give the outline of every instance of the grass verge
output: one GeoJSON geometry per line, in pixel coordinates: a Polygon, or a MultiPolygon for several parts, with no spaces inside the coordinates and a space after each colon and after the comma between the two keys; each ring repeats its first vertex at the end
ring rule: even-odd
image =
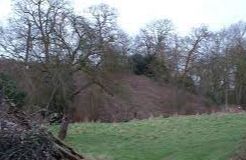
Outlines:
{"type": "Polygon", "coordinates": [[[240,142],[246,133],[246,113],[241,113],[239,114],[218,114],[194,116],[181,116],[166,118],[156,118],[138,121],[133,121],[126,123],[114,123],[110,124],[102,123],[79,123],[71,125],[69,129],[69,133],[66,142],[75,148],[80,153],[94,157],[100,157],[97,159],[122,160],[225,160],[230,158],[237,148],[240,142]]]}

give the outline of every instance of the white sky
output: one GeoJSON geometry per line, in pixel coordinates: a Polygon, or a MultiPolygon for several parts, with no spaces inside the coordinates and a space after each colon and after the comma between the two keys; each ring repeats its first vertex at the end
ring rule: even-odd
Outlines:
{"type": "MultiPolygon", "coordinates": [[[[119,23],[122,28],[129,33],[132,34],[136,33],[139,29],[152,20],[163,18],[167,18],[172,20],[175,25],[177,30],[182,33],[186,33],[193,27],[199,26],[201,24],[205,24],[209,26],[213,29],[217,29],[222,28],[236,22],[240,20],[246,20],[246,0],[72,0],[76,10],[81,11],[93,4],[106,3],[118,9],[119,15],[119,23]]],[[[10,5],[10,0],[0,0],[0,21],[6,19],[11,12],[10,5]]]]}

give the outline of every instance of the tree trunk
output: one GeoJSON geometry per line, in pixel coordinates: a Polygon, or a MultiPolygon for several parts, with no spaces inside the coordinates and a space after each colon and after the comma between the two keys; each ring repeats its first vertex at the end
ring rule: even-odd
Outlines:
{"type": "Polygon", "coordinates": [[[58,136],[61,140],[64,140],[66,137],[67,133],[70,120],[69,121],[69,116],[66,114],[65,113],[62,119],[61,125],[60,126],[60,130],[58,136]]]}
{"type": "Polygon", "coordinates": [[[228,108],[228,89],[226,84],[225,93],[225,108],[228,108]]]}
{"type": "Polygon", "coordinates": [[[1,87],[0,85],[0,108],[3,102],[3,91],[1,87]]]}
{"type": "Polygon", "coordinates": [[[242,99],[242,87],[243,86],[239,85],[236,90],[236,103],[237,105],[241,105],[242,99]]]}

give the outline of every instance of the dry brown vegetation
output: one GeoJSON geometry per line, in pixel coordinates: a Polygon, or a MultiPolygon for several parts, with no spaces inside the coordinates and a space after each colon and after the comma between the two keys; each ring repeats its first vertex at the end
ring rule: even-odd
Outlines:
{"type": "MultiPolygon", "coordinates": [[[[131,74],[124,74],[120,75],[118,74],[110,77],[113,78],[109,80],[110,86],[113,93],[113,97],[95,85],[82,92],[75,98],[74,107],[76,109],[74,117],[73,115],[75,121],[102,121],[106,122],[119,121],[128,121],[132,119],[142,119],[147,118],[153,116],[168,116],[174,114],[186,114],[209,113],[214,112],[219,110],[219,108],[210,103],[204,97],[193,94],[168,84],[161,84],[144,76],[139,76],[131,74]]],[[[79,82],[84,82],[84,78],[79,78],[79,82]]]]}
{"type": "MultiPolygon", "coordinates": [[[[128,121],[132,119],[142,119],[154,116],[162,116],[167,117],[174,114],[180,114],[187,115],[192,114],[209,113],[219,111],[219,107],[215,105],[205,98],[203,97],[178,88],[170,84],[160,83],[145,76],[140,76],[129,73],[118,74],[116,73],[103,77],[102,82],[112,93],[112,95],[107,92],[97,85],[92,85],[78,94],[75,98],[72,107],[74,110],[73,121],[98,121],[111,122],[128,121]]],[[[1,67],[0,71],[11,73],[18,79],[19,87],[26,91],[29,94],[33,92],[27,84],[26,84],[25,76],[18,75],[18,64],[12,65],[12,62],[5,61],[0,64],[6,67],[1,67]]],[[[75,78],[77,89],[88,83],[89,80],[85,74],[77,74],[75,78]]],[[[41,94],[35,86],[33,89],[35,94],[41,94]]],[[[43,97],[43,94],[38,97],[43,97]]]]}

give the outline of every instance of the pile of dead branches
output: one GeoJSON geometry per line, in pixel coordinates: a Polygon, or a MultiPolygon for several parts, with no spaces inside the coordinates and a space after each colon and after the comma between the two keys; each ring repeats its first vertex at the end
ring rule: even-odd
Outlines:
{"type": "Polygon", "coordinates": [[[0,106],[0,160],[83,160],[84,158],[62,142],[54,136],[44,128],[42,128],[36,123],[32,120],[28,119],[28,115],[21,111],[17,109],[11,109],[11,107],[2,104],[0,106]]]}
{"type": "Polygon", "coordinates": [[[45,131],[35,130],[30,130],[23,132],[19,132],[15,133],[7,130],[8,131],[1,131],[0,136],[0,159],[3,160],[79,160],[83,159],[83,157],[74,152],[71,148],[68,147],[59,140],[55,138],[50,134],[45,131]]]}

